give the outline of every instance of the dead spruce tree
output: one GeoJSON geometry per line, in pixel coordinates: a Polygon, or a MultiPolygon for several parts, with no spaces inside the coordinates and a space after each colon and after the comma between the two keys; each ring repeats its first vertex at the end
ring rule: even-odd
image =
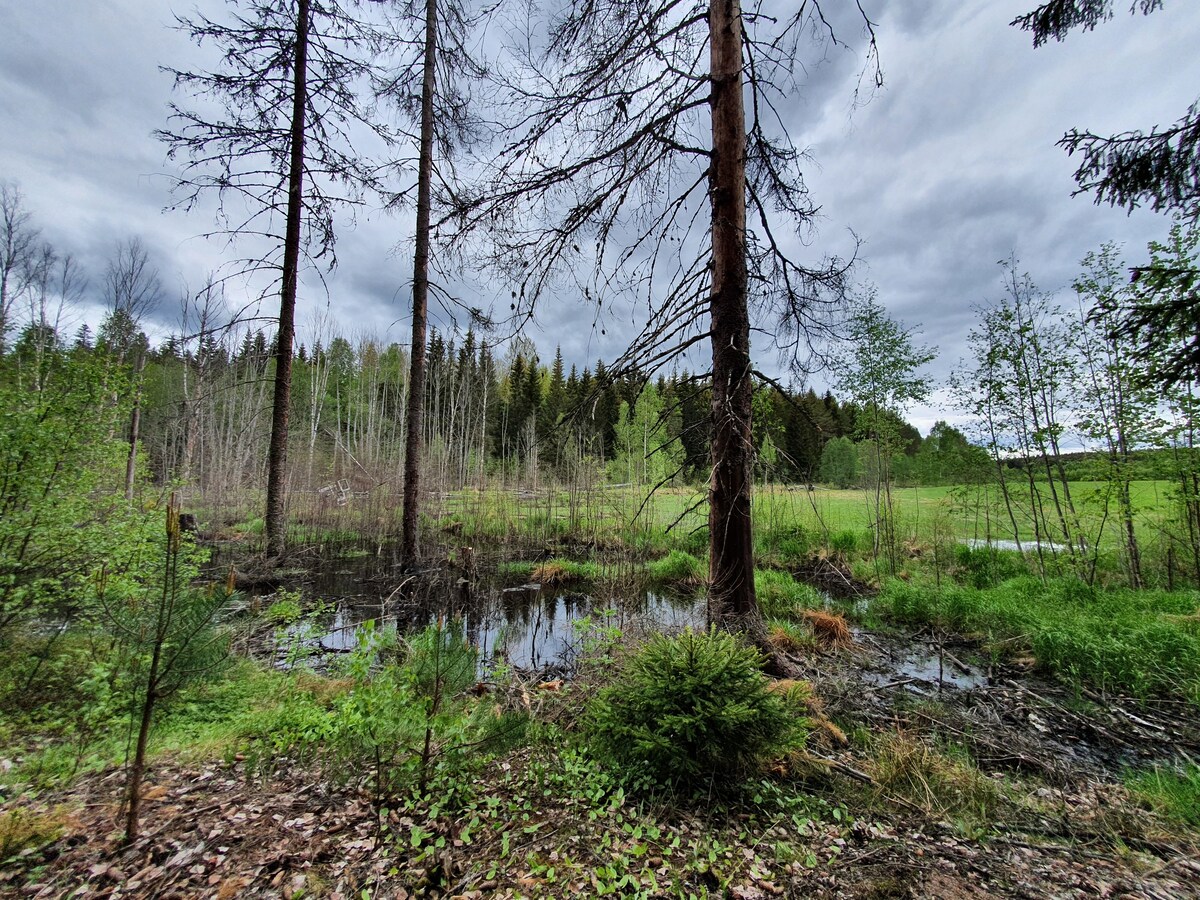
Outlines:
{"type": "MultiPolygon", "coordinates": [[[[705,341],[711,349],[712,427],[709,503],[711,604],[713,621],[761,640],[763,629],[754,589],[751,525],[751,390],[755,369],[750,350],[752,316],[797,359],[843,299],[848,262],[829,258],[811,268],[790,254],[815,214],[799,169],[805,156],[790,142],[779,101],[795,90],[800,42],[840,43],[819,2],[804,0],[781,22],[761,3],[744,12],[736,0],[576,0],[539,32],[534,9],[516,30],[522,35],[507,82],[510,100],[504,127],[511,137],[492,160],[486,185],[474,194],[457,196],[457,212],[446,224],[469,234],[487,233],[494,265],[511,277],[513,314],[532,316],[539,299],[574,278],[574,289],[600,306],[622,289],[645,303],[645,324],[621,362],[650,372],[705,341]]],[[[859,9],[870,49],[868,68],[878,81],[872,24],[859,9]]]]}
{"type": "Polygon", "coordinates": [[[198,14],[177,22],[197,43],[214,45],[221,55],[219,68],[209,73],[172,70],[178,90],[191,94],[194,109],[172,104],[171,126],[157,135],[169,145],[169,156],[187,159],[176,188],[178,204],[189,210],[205,195],[215,194],[219,202],[217,234],[258,240],[253,258],[241,260],[240,271],[272,272],[272,290],[278,290],[280,307],[276,344],[271,436],[268,452],[266,518],[267,554],[278,557],[286,546],[285,497],[295,307],[302,260],[332,268],[336,264],[334,214],[337,207],[360,204],[369,191],[384,191],[387,168],[359,154],[352,135],[386,147],[397,137],[375,114],[373,99],[379,68],[395,49],[395,34],[357,13],[362,5],[351,0],[229,0],[229,20],[218,22],[198,14]]]}
{"type": "MultiPolygon", "coordinates": [[[[480,127],[464,85],[485,75],[486,71],[473,57],[465,44],[478,23],[464,4],[453,0],[399,0],[393,4],[394,27],[398,34],[407,31],[414,22],[420,25],[420,36],[410,40],[420,50],[420,94],[414,99],[403,78],[416,70],[416,63],[398,68],[400,74],[378,88],[381,94],[392,99],[403,112],[416,119],[418,153],[412,291],[412,337],[407,392],[401,554],[406,563],[414,564],[419,554],[419,514],[427,366],[428,301],[430,292],[432,189],[435,177],[442,183],[454,180],[450,167],[438,165],[451,160],[457,147],[470,144],[480,127]]],[[[476,310],[472,318],[482,318],[476,310]]]]}

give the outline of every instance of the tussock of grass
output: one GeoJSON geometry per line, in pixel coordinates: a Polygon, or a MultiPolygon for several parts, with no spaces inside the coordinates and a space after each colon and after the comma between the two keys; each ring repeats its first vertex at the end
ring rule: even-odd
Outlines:
{"type": "Polygon", "coordinates": [[[1163,695],[1182,696],[1200,705],[1200,632],[1187,621],[1199,599],[1197,593],[1095,588],[1069,577],[1044,583],[1031,577],[1011,579],[990,589],[955,586],[940,589],[894,582],[884,588],[875,608],[893,620],[911,625],[935,625],[965,633],[980,633],[994,640],[1006,640],[1011,652],[1032,653],[1039,666],[1072,680],[1090,683],[1104,690],[1127,691],[1139,696],[1163,695]]]}
{"type": "Polygon", "coordinates": [[[555,558],[538,563],[527,561],[511,561],[500,564],[499,571],[502,575],[521,578],[544,585],[557,585],[577,581],[594,581],[602,576],[601,568],[596,562],[578,561],[562,558],[555,558]]]}
{"type": "Polygon", "coordinates": [[[854,642],[853,637],[848,624],[842,615],[818,610],[805,610],[803,614],[803,619],[811,628],[815,639],[818,645],[825,649],[838,649],[852,646],[854,642]]]}
{"type": "Polygon", "coordinates": [[[601,569],[599,565],[593,562],[576,561],[567,559],[553,559],[542,563],[533,569],[530,576],[532,581],[545,585],[553,585],[566,583],[574,581],[593,581],[601,577],[601,569]]]}
{"type": "Polygon", "coordinates": [[[799,619],[806,609],[818,608],[823,604],[820,595],[814,588],[796,581],[788,572],[758,568],[755,572],[755,588],[760,608],[766,617],[776,619],[799,619]]]}
{"type": "Polygon", "coordinates": [[[870,768],[876,782],[876,791],[883,799],[898,798],[936,817],[970,820],[977,824],[988,822],[1002,798],[998,786],[970,764],[950,758],[917,738],[903,732],[882,736],[875,746],[870,768]]]}
{"type": "Polygon", "coordinates": [[[0,813],[0,863],[24,850],[44,845],[58,839],[66,829],[69,822],[68,816],[61,810],[42,811],[14,806],[0,813]]]}
{"type": "Polygon", "coordinates": [[[792,622],[781,620],[774,620],[769,623],[768,629],[767,640],[775,649],[785,653],[799,653],[812,649],[813,643],[812,635],[792,622]]]}
{"type": "Polygon", "coordinates": [[[704,561],[688,553],[678,550],[672,550],[669,554],[661,559],[648,563],[646,569],[648,576],[653,582],[695,586],[703,584],[707,579],[706,565],[704,561]]]}

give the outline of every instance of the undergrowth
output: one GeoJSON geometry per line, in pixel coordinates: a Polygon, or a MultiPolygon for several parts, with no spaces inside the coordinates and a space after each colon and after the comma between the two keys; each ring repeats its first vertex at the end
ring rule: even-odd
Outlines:
{"type": "Polygon", "coordinates": [[[1127,691],[1141,698],[1156,695],[1181,696],[1200,706],[1200,624],[1194,615],[1200,604],[1200,593],[1096,588],[1074,579],[1055,579],[1045,583],[1029,576],[1011,579],[991,588],[952,585],[939,588],[896,581],[884,586],[875,607],[893,621],[909,625],[932,625],[1005,643],[1010,649],[1030,652],[1044,669],[1081,684],[1086,683],[1107,691],[1127,691]]]}

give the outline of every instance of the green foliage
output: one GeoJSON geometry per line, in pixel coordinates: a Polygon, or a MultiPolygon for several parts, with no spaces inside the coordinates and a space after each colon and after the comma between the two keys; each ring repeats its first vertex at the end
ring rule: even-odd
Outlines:
{"type": "Polygon", "coordinates": [[[965,544],[955,545],[954,554],[957,567],[956,578],[977,588],[991,587],[1003,581],[1029,573],[1028,565],[1020,553],[987,546],[972,547],[965,544]]]}
{"type": "Polygon", "coordinates": [[[43,617],[65,622],[83,613],[91,597],[94,577],[102,566],[114,573],[134,565],[144,543],[142,514],[122,497],[127,443],[113,436],[124,419],[124,407],[111,403],[122,384],[109,368],[85,356],[48,352],[37,380],[24,380],[13,373],[0,372],[0,638],[8,638],[16,626],[43,617]]]}
{"type": "Polygon", "coordinates": [[[859,536],[855,531],[847,529],[835,533],[830,536],[830,549],[843,555],[847,555],[854,552],[857,548],[859,544],[859,536]]]}
{"type": "Polygon", "coordinates": [[[377,630],[371,622],[365,623],[343,669],[353,686],[324,704],[308,692],[296,692],[253,732],[258,754],[267,757],[288,754],[317,760],[332,781],[362,784],[380,806],[450,779],[461,793],[470,787],[466,776],[486,761],[488,752],[501,749],[521,737],[527,720],[474,701],[466,691],[477,681],[477,651],[465,639],[460,619],[444,625],[434,624],[402,641],[393,629],[377,630]]]}
{"type": "Polygon", "coordinates": [[[820,481],[843,489],[851,487],[857,483],[859,472],[858,450],[849,437],[834,437],[826,443],[822,451],[818,476],[820,481]]]}
{"type": "Polygon", "coordinates": [[[1158,766],[1131,774],[1126,782],[1127,786],[1148,805],[1170,819],[1194,827],[1200,827],[1200,765],[1188,763],[1180,771],[1158,766]]]}
{"type": "Polygon", "coordinates": [[[653,581],[659,583],[691,584],[696,585],[704,583],[707,578],[707,568],[704,561],[688,553],[678,550],[671,550],[664,558],[648,563],[646,569],[649,578],[653,581]]]}
{"type": "Polygon", "coordinates": [[[612,684],[599,692],[589,711],[589,729],[596,747],[635,778],[646,778],[652,786],[694,790],[710,784],[729,787],[757,769],[768,755],[798,745],[803,739],[804,723],[787,699],[771,692],[761,670],[761,654],[726,631],[695,632],[690,629],[675,637],[655,634],[629,658],[612,684]]]}
{"type": "Polygon", "coordinates": [[[810,586],[796,581],[789,573],[777,570],[763,569],[755,569],[755,589],[759,607],[765,617],[777,619],[789,619],[798,617],[805,609],[821,608],[823,602],[818,592],[810,586]]]}
{"type": "Polygon", "coordinates": [[[1005,640],[1010,648],[1031,651],[1041,667],[1075,681],[1089,683],[1106,690],[1129,691],[1139,696],[1163,695],[1180,696],[1200,704],[1200,632],[1193,617],[1200,600],[1198,593],[1092,588],[1074,578],[1053,579],[1044,584],[1033,577],[1011,579],[987,590],[955,585],[938,589],[895,581],[884,587],[876,606],[893,620],[914,625],[934,624],[966,633],[981,633],[994,640],[1005,640]]]}
{"type": "Polygon", "coordinates": [[[277,625],[293,625],[301,618],[303,611],[300,602],[299,592],[278,591],[276,595],[277,599],[268,607],[265,617],[269,623],[277,625]]]}

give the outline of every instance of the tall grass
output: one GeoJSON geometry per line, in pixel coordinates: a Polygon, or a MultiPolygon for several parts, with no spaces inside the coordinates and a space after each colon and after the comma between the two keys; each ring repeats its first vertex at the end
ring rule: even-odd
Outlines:
{"type": "Polygon", "coordinates": [[[1030,577],[1018,577],[989,588],[954,585],[939,589],[900,582],[887,583],[876,602],[876,609],[892,620],[910,625],[933,625],[978,635],[1032,652],[1041,667],[1078,683],[1087,683],[1108,691],[1128,691],[1136,696],[1167,695],[1184,697],[1200,706],[1200,592],[1135,591],[1126,589],[1098,589],[1071,578],[1053,579],[1046,583],[1030,577]]]}

